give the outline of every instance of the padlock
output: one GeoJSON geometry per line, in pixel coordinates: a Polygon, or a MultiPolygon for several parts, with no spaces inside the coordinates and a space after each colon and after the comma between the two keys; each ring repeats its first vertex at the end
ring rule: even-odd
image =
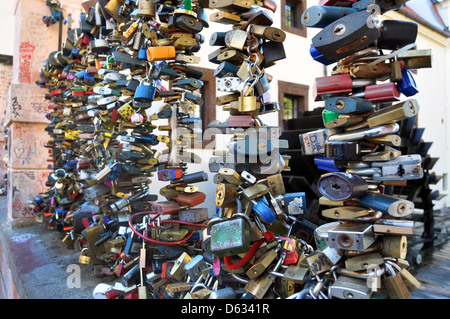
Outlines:
{"type": "Polygon", "coordinates": [[[371,210],[364,208],[363,208],[356,206],[343,206],[341,207],[336,207],[328,209],[322,210],[322,216],[333,219],[342,220],[353,220],[357,221],[357,218],[362,216],[366,216],[370,214],[371,210]]]}
{"type": "Polygon", "coordinates": [[[377,210],[394,217],[403,217],[407,216],[413,212],[414,207],[414,203],[408,200],[402,199],[387,195],[378,193],[370,192],[360,198],[360,205],[364,207],[371,208],[377,210]]]}
{"type": "Polygon", "coordinates": [[[396,122],[417,115],[420,108],[416,100],[412,99],[401,103],[393,105],[389,107],[384,108],[379,111],[373,113],[367,118],[367,122],[369,127],[373,127],[384,124],[392,122],[396,122]]]}
{"type": "Polygon", "coordinates": [[[326,100],[326,104],[325,108],[330,111],[339,113],[343,114],[354,113],[365,113],[373,111],[372,103],[367,100],[359,98],[343,97],[333,97],[335,98],[330,98],[326,100]]]}
{"type": "Polygon", "coordinates": [[[402,278],[400,273],[396,274],[394,268],[390,264],[386,263],[385,266],[389,274],[382,279],[382,285],[386,290],[389,299],[408,299],[411,295],[403,279],[402,278]]]}
{"type": "Polygon", "coordinates": [[[268,251],[262,256],[257,260],[255,262],[248,270],[245,274],[251,279],[255,278],[262,274],[275,259],[278,255],[276,251],[272,249],[268,251]]]}
{"type": "Polygon", "coordinates": [[[321,129],[305,133],[299,135],[300,142],[303,154],[307,155],[311,155],[324,154],[325,152],[325,143],[328,141],[329,137],[339,132],[338,130],[329,128],[330,129],[321,129]]]}
{"type": "Polygon", "coordinates": [[[154,100],[156,93],[156,87],[146,84],[145,83],[144,79],[136,89],[135,93],[134,98],[135,101],[143,104],[150,103],[154,100]]]}
{"type": "Polygon", "coordinates": [[[319,6],[312,6],[303,12],[301,19],[302,24],[307,27],[321,28],[325,27],[331,23],[345,16],[350,15],[358,11],[354,8],[333,6],[317,5],[319,6]]]}
{"type": "Polygon", "coordinates": [[[382,238],[382,248],[381,252],[383,256],[405,259],[407,252],[407,237],[404,235],[396,235],[384,234],[382,238]]]}
{"type": "Polygon", "coordinates": [[[375,238],[372,225],[360,224],[339,224],[334,226],[328,230],[328,246],[332,248],[336,248],[344,250],[353,250],[362,251],[368,248],[375,240],[375,238]]]}
{"type": "Polygon", "coordinates": [[[400,8],[407,0],[397,0],[393,1],[377,0],[360,0],[358,1],[351,1],[354,2],[351,6],[359,11],[370,9],[369,8],[373,5],[377,5],[378,10],[380,10],[380,13],[384,13],[391,10],[396,10],[400,8]]]}
{"type": "Polygon", "coordinates": [[[322,195],[330,199],[335,201],[346,200],[353,198],[361,197],[367,193],[368,189],[368,185],[366,181],[360,176],[342,172],[338,172],[336,173],[328,173],[321,176],[318,182],[318,189],[322,195]]]}
{"type": "Polygon", "coordinates": [[[373,224],[373,228],[375,233],[405,235],[414,235],[414,221],[401,220],[391,219],[386,219],[384,218],[377,221],[373,224]]]}
{"type": "Polygon", "coordinates": [[[91,256],[88,255],[88,248],[83,248],[80,254],[78,261],[80,264],[84,264],[87,265],[92,263],[92,259],[91,256]]]}
{"type": "Polygon", "coordinates": [[[219,9],[220,11],[231,12],[240,12],[247,11],[251,9],[251,2],[246,0],[228,0],[222,1],[214,0],[210,0],[209,3],[209,8],[214,9],[219,9]]]}
{"type": "Polygon", "coordinates": [[[201,276],[202,276],[204,270],[207,269],[207,266],[202,255],[198,255],[194,257],[193,257],[191,261],[185,265],[185,269],[187,274],[190,278],[192,280],[197,281],[197,279],[201,276]]]}
{"type": "Polygon", "coordinates": [[[138,5],[138,14],[136,14],[140,17],[155,17],[156,8],[155,7],[155,3],[151,0],[139,0],[138,5]]]}
{"type": "Polygon", "coordinates": [[[381,49],[397,50],[409,44],[417,42],[416,41],[418,30],[418,24],[414,22],[409,21],[389,20],[385,20],[382,24],[381,31],[381,35],[377,42],[377,46],[381,49]],[[399,34],[403,34],[400,38],[399,34]]]}
{"type": "Polygon", "coordinates": [[[370,253],[359,256],[351,257],[352,258],[347,258],[345,262],[345,268],[350,271],[359,271],[366,270],[366,271],[371,267],[375,266],[379,266],[383,264],[384,260],[380,253],[376,252],[372,253],[370,253]]]}
{"type": "Polygon", "coordinates": [[[269,289],[273,283],[276,277],[272,274],[268,272],[265,272],[264,274],[254,279],[252,279],[245,285],[244,289],[256,298],[258,299],[262,299],[269,289]]]}
{"type": "Polygon", "coordinates": [[[178,195],[175,199],[180,205],[187,206],[190,208],[197,206],[201,204],[205,201],[206,197],[205,193],[200,192],[196,192],[194,193],[186,194],[182,194],[178,195]]]}
{"type": "Polygon", "coordinates": [[[330,295],[335,298],[342,299],[370,299],[372,295],[372,290],[368,286],[366,280],[347,276],[340,275],[334,283],[330,287],[330,295]]]}
{"type": "Polygon", "coordinates": [[[372,43],[380,37],[381,33],[379,29],[373,26],[374,22],[370,26],[369,20],[373,19],[370,12],[361,11],[341,18],[328,25],[313,38],[312,41],[314,48],[320,52],[326,59],[336,61],[368,47],[372,43]]]}
{"type": "Polygon", "coordinates": [[[185,267],[192,259],[193,258],[186,253],[187,252],[183,252],[177,259],[175,263],[170,272],[170,274],[175,280],[179,281],[185,276],[186,272],[185,267]]]}
{"type": "Polygon", "coordinates": [[[356,141],[343,142],[339,141],[330,141],[325,144],[325,157],[333,159],[339,161],[347,161],[360,159],[362,154],[362,150],[361,143],[356,141]]]}
{"type": "Polygon", "coordinates": [[[153,211],[158,214],[165,215],[174,214],[179,212],[180,210],[180,206],[178,203],[171,201],[165,201],[163,202],[157,202],[153,203],[152,208],[153,211]]]}
{"type": "Polygon", "coordinates": [[[229,220],[214,224],[211,229],[211,242],[210,249],[213,254],[219,257],[230,256],[246,252],[250,249],[249,228],[248,222],[242,218],[238,218],[229,220]]]}
{"type": "Polygon", "coordinates": [[[174,46],[163,46],[159,47],[148,47],[147,50],[147,60],[151,62],[151,61],[155,61],[168,60],[175,59],[176,55],[175,48],[174,46]]]}

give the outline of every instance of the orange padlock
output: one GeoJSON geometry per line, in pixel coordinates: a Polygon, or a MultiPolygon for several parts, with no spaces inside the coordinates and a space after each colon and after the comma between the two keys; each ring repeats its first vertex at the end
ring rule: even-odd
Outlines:
{"type": "Polygon", "coordinates": [[[174,46],[163,46],[159,47],[148,47],[147,50],[147,59],[148,61],[152,61],[167,60],[174,59],[176,55],[174,46]]]}

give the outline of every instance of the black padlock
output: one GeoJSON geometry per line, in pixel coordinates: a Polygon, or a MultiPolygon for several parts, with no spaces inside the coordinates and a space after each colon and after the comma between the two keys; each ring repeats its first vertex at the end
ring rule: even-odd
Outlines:
{"type": "Polygon", "coordinates": [[[270,66],[275,62],[286,58],[283,42],[265,41],[261,46],[264,59],[261,65],[266,68],[270,66]]]}
{"type": "Polygon", "coordinates": [[[383,49],[396,50],[405,46],[412,43],[415,43],[417,37],[418,31],[418,24],[414,22],[406,21],[389,20],[385,20],[381,29],[381,35],[377,42],[378,48],[383,49]]]}
{"type": "Polygon", "coordinates": [[[344,17],[335,21],[327,26],[312,39],[313,47],[323,55],[327,60],[336,61],[366,48],[380,37],[381,33],[379,29],[374,27],[375,23],[371,13],[362,11],[344,17]]]}

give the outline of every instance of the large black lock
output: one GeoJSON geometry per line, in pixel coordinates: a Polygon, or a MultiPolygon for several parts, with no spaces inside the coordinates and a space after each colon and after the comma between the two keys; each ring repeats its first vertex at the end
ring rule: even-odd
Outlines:
{"type": "Polygon", "coordinates": [[[336,61],[366,48],[380,37],[381,33],[379,29],[373,26],[375,25],[371,12],[361,12],[355,13],[337,20],[326,27],[313,38],[312,41],[314,48],[320,52],[327,60],[336,61]]]}

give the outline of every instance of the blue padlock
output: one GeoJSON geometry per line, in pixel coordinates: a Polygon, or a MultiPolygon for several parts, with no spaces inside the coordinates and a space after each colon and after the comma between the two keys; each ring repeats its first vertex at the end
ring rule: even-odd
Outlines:
{"type": "Polygon", "coordinates": [[[84,75],[84,79],[83,79],[85,83],[90,84],[96,83],[95,82],[95,74],[87,72],[85,72],[84,75]]]}
{"type": "Polygon", "coordinates": [[[224,61],[218,66],[214,72],[214,76],[218,78],[221,78],[228,74],[232,74],[233,78],[237,73],[239,69],[239,67],[235,65],[228,62],[224,61]]]}
{"type": "Polygon", "coordinates": [[[84,79],[85,73],[86,73],[85,70],[82,70],[74,74],[75,76],[76,77],[80,79],[84,79]]]}
{"type": "Polygon", "coordinates": [[[152,85],[146,84],[144,84],[144,80],[142,80],[140,84],[136,89],[135,93],[134,98],[135,101],[141,103],[150,103],[154,100],[156,93],[156,87],[152,85]]]}
{"type": "Polygon", "coordinates": [[[138,59],[147,61],[147,48],[143,48],[139,49],[138,55],[138,59]]]}
{"type": "Polygon", "coordinates": [[[408,97],[416,95],[419,92],[415,81],[411,71],[405,67],[401,72],[402,78],[401,80],[397,82],[398,91],[408,97]]]}
{"type": "Polygon", "coordinates": [[[341,170],[335,166],[334,159],[332,159],[321,157],[316,157],[315,159],[314,157],[314,162],[318,168],[318,169],[335,172],[339,172],[341,170]]]}
{"type": "Polygon", "coordinates": [[[275,221],[277,216],[275,212],[269,207],[261,201],[255,201],[253,206],[252,208],[264,222],[268,224],[271,224],[275,221]]]}
{"type": "Polygon", "coordinates": [[[122,164],[117,164],[112,167],[112,170],[107,179],[107,180],[111,182],[111,181],[116,180],[121,180],[124,174],[122,167],[122,164]]]}
{"type": "Polygon", "coordinates": [[[153,134],[148,134],[150,135],[144,135],[139,137],[140,142],[145,144],[149,144],[154,146],[158,144],[159,142],[157,135],[153,134]]]}
{"type": "Polygon", "coordinates": [[[74,170],[77,166],[78,160],[73,160],[68,162],[64,165],[64,169],[67,171],[71,171],[74,170]]]}
{"type": "Polygon", "coordinates": [[[161,119],[166,119],[172,117],[172,109],[165,109],[167,110],[163,110],[157,113],[158,118],[161,119]]]}
{"type": "Polygon", "coordinates": [[[360,204],[362,207],[369,208],[376,210],[394,217],[404,217],[412,213],[415,207],[414,203],[408,200],[387,195],[379,193],[368,192],[365,196],[360,198],[360,204]]]}
{"type": "Polygon", "coordinates": [[[306,196],[304,192],[297,192],[295,193],[288,193],[284,194],[284,202],[285,212],[289,214],[290,215],[305,215],[306,213],[306,196]]]}

